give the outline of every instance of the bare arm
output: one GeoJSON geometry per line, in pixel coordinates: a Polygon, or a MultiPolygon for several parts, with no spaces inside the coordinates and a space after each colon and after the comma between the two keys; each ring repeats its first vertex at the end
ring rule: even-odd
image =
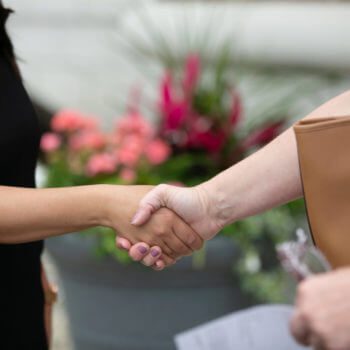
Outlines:
{"type": "Polygon", "coordinates": [[[127,238],[131,243],[146,242],[142,245],[148,249],[153,246],[158,246],[158,259],[162,249],[166,263],[173,263],[175,258],[192,253],[194,249],[199,249],[202,244],[202,239],[174,213],[167,209],[162,210],[148,223],[140,229],[130,224],[131,218],[140,200],[153,187],[147,186],[127,186],[95,185],[66,188],[44,189],[29,189],[9,187],[0,187],[0,243],[16,243],[32,241],[71,232],[75,232],[95,226],[104,226],[113,228],[123,237],[127,238]]]}
{"type": "MultiPolygon", "coordinates": [[[[230,223],[265,211],[293,200],[302,196],[302,185],[300,175],[296,142],[294,130],[290,128],[272,142],[256,153],[234,166],[225,171],[201,186],[207,194],[213,211],[211,215],[218,219],[219,226],[224,226],[230,223]]],[[[346,92],[321,106],[308,115],[304,119],[318,118],[334,116],[344,116],[350,114],[350,93],[346,92]]]]}
{"type": "Polygon", "coordinates": [[[0,189],[0,243],[11,243],[26,242],[41,239],[60,234],[82,230],[92,227],[107,224],[107,212],[105,204],[106,190],[101,186],[90,186],[56,189],[28,189],[2,186],[0,189]]]}

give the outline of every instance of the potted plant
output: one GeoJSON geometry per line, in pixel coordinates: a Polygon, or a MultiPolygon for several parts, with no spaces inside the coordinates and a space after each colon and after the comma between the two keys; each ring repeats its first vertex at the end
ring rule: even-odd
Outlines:
{"type": "MultiPolygon", "coordinates": [[[[186,258],[167,271],[157,273],[140,265],[130,263],[126,253],[115,249],[115,233],[105,228],[96,228],[85,233],[50,239],[47,246],[56,264],[62,280],[76,349],[174,349],[172,338],[176,333],[245,306],[253,301],[245,292],[257,291],[255,299],[279,300],[283,294],[283,277],[275,261],[274,244],[286,238],[296,225],[294,217],[301,212],[299,203],[229,227],[192,258],[186,258]]],[[[155,184],[167,182],[195,185],[207,179],[241,159],[276,136],[286,120],[287,115],[246,128],[240,93],[225,79],[229,66],[224,59],[219,61],[214,70],[207,71],[202,67],[199,55],[189,54],[181,71],[167,69],[160,84],[159,99],[154,110],[158,122],[153,124],[144,118],[135,93],[126,115],[119,118],[113,130],[103,131],[95,119],[74,111],[61,111],[53,117],[51,124],[52,131],[43,135],[41,146],[46,158],[47,186],[70,186],[100,183],[119,184],[155,184]]]]}

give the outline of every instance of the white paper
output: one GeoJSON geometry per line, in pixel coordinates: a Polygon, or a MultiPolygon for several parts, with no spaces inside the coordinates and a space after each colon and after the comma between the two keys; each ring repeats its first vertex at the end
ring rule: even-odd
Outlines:
{"type": "Polygon", "coordinates": [[[237,312],[197,327],[193,329],[180,334],[175,337],[175,341],[178,350],[300,350],[311,349],[297,344],[290,334],[288,326],[290,317],[293,310],[291,306],[283,305],[268,305],[264,306],[260,306],[237,312]]]}

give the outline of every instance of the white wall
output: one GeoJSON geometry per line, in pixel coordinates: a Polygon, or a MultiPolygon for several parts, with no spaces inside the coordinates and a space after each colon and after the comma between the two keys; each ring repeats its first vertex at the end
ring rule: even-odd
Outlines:
{"type": "MultiPolygon", "coordinates": [[[[125,104],[130,87],[137,83],[145,86],[149,91],[156,82],[143,73],[149,69],[147,64],[140,60],[137,64],[129,58],[120,38],[121,33],[127,36],[132,32],[142,35],[143,28],[136,19],[135,12],[141,9],[144,2],[148,5],[148,14],[157,28],[170,40],[173,47],[182,46],[184,41],[178,33],[185,20],[191,35],[203,33],[210,21],[216,33],[212,45],[212,50],[215,54],[215,45],[221,40],[232,36],[232,43],[236,53],[245,60],[266,63],[307,66],[313,67],[350,69],[350,44],[348,38],[350,31],[350,4],[280,4],[276,3],[246,4],[174,4],[166,2],[127,0],[49,0],[45,1],[9,0],[6,3],[16,10],[17,14],[10,20],[10,30],[16,45],[18,56],[23,60],[21,64],[26,84],[34,97],[51,108],[74,107],[90,113],[99,115],[108,120],[117,115],[125,104]]],[[[323,98],[344,90],[350,81],[344,79],[342,83],[331,89],[327,88],[323,98]]]]}

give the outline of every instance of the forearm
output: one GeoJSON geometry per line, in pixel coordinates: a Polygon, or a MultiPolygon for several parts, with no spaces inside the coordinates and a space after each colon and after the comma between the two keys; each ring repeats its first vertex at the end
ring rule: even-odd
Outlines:
{"type": "Polygon", "coordinates": [[[218,221],[220,226],[224,226],[232,222],[257,214],[295,199],[302,195],[302,190],[296,145],[293,130],[289,129],[268,145],[254,154],[221,173],[203,185],[210,202],[210,206],[214,212],[212,214],[218,221]]]}
{"type": "Polygon", "coordinates": [[[60,234],[77,231],[100,225],[108,225],[105,213],[106,211],[106,201],[108,197],[108,186],[99,185],[95,186],[87,186],[53,189],[29,189],[10,187],[0,187],[0,243],[15,243],[32,241],[60,234]]]}
{"type": "MultiPolygon", "coordinates": [[[[299,168],[296,140],[292,127],[261,150],[225,171],[201,186],[206,193],[209,201],[209,206],[213,211],[212,216],[218,220],[219,226],[224,226],[232,222],[257,214],[295,199],[302,196],[302,185],[299,168]]],[[[329,101],[309,114],[305,119],[350,115],[350,93],[347,92],[329,101]]]]}

